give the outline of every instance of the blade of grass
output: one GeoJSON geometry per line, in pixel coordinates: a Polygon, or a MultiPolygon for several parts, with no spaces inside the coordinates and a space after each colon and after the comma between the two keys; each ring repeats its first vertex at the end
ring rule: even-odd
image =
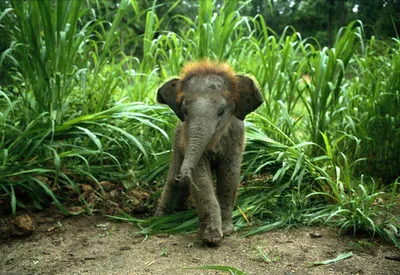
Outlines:
{"type": "Polygon", "coordinates": [[[330,259],[318,262],[310,262],[309,265],[310,267],[314,266],[325,265],[333,263],[349,258],[353,256],[353,254],[352,252],[348,252],[348,253],[341,254],[336,257],[337,258],[331,259],[330,259]]]}

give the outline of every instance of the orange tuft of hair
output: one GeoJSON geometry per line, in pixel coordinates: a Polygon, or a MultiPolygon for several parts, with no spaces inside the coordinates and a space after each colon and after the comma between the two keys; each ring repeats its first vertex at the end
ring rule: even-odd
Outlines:
{"type": "Polygon", "coordinates": [[[232,69],[227,63],[220,63],[212,61],[206,59],[203,60],[186,64],[181,71],[180,75],[181,83],[181,87],[183,87],[187,81],[193,77],[198,76],[217,75],[222,77],[227,80],[229,92],[233,100],[237,101],[239,98],[239,93],[236,74],[232,69]]]}

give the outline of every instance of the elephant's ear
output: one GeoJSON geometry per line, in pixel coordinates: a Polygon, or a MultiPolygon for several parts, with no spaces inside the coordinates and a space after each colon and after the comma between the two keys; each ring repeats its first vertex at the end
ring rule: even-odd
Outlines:
{"type": "Polygon", "coordinates": [[[240,119],[240,120],[244,120],[246,115],[258,108],[264,101],[261,93],[255,82],[249,77],[244,75],[236,75],[239,92],[239,100],[236,105],[235,112],[236,117],[240,119]]]}
{"type": "Polygon", "coordinates": [[[182,121],[184,121],[184,115],[181,109],[182,98],[180,98],[178,94],[179,90],[179,79],[175,78],[166,82],[158,89],[157,94],[157,101],[162,104],[167,104],[175,113],[179,118],[182,121]]]}

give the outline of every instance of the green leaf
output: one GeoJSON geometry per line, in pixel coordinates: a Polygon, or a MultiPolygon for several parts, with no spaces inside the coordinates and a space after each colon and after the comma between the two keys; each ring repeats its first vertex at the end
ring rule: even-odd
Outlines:
{"type": "Polygon", "coordinates": [[[81,130],[95,143],[101,153],[103,151],[101,142],[100,141],[95,134],[90,131],[89,129],[78,126],[75,127],[81,130]]]}
{"type": "Polygon", "coordinates": [[[17,202],[15,194],[14,188],[11,184],[10,186],[11,190],[11,202],[12,214],[15,215],[16,213],[16,202],[17,202]]]}
{"type": "Polygon", "coordinates": [[[349,258],[353,256],[353,254],[352,252],[348,252],[348,253],[341,254],[335,258],[333,259],[329,259],[324,261],[318,262],[311,262],[310,261],[309,266],[311,266],[325,265],[337,262],[341,260],[343,260],[349,258]]]}

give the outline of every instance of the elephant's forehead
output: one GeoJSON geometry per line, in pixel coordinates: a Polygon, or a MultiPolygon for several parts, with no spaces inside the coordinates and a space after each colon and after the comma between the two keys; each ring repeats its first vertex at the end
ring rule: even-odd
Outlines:
{"type": "Polygon", "coordinates": [[[220,93],[221,94],[225,91],[227,91],[228,84],[226,80],[222,77],[218,75],[201,75],[199,76],[195,76],[188,80],[187,85],[185,85],[183,92],[187,95],[196,94],[200,94],[211,93],[216,94],[220,93]]]}

